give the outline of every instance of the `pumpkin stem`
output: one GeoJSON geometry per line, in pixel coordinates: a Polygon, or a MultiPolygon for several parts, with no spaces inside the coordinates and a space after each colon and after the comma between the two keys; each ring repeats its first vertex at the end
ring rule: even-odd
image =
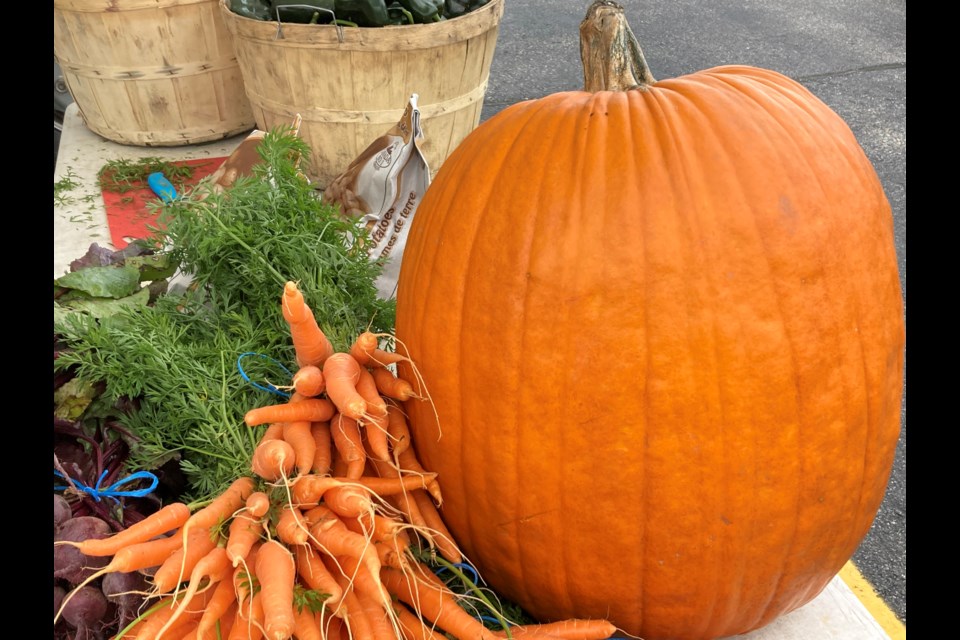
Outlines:
{"type": "Polygon", "coordinates": [[[580,26],[580,46],[584,77],[584,89],[589,92],[608,91],[625,91],[635,89],[643,90],[655,82],[638,42],[627,22],[623,7],[612,0],[595,0],[588,9],[586,16],[580,26]]]}

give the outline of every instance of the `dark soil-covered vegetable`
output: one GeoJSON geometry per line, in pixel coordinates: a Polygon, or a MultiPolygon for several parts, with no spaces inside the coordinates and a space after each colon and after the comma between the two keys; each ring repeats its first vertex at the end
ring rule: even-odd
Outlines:
{"type": "Polygon", "coordinates": [[[148,586],[145,578],[140,572],[112,572],[103,576],[101,584],[101,590],[110,602],[116,604],[117,610],[117,627],[123,629],[139,615],[139,610],[144,600],[142,593],[147,592],[148,586]]]}
{"type": "MultiPolygon", "coordinates": [[[[72,585],[78,585],[109,563],[109,558],[86,556],[73,546],[69,545],[54,545],[54,578],[62,579],[72,585]]],[[[99,539],[104,538],[111,534],[111,528],[104,520],[91,516],[81,516],[69,519],[60,528],[55,538],[55,542],[61,541],[80,542],[89,539],[99,539]]]]}
{"type": "Polygon", "coordinates": [[[64,604],[62,614],[64,620],[75,632],[74,640],[85,640],[97,637],[96,633],[103,628],[109,607],[109,603],[103,593],[98,587],[90,586],[82,587],[64,604]]]}

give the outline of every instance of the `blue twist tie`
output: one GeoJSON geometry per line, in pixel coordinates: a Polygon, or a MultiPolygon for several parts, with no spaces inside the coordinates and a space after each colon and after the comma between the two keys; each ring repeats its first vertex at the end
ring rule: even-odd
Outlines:
{"type": "Polygon", "coordinates": [[[489,623],[494,624],[503,628],[501,621],[495,618],[488,616],[483,615],[479,615],[474,617],[481,622],[485,622],[489,623]]]}
{"type": "Polygon", "coordinates": [[[278,396],[289,399],[292,394],[285,392],[270,384],[269,383],[265,386],[252,381],[243,368],[242,361],[245,357],[254,356],[268,361],[274,364],[285,372],[288,377],[292,379],[293,375],[283,364],[276,360],[267,356],[253,352],[245,352],[240,355],[237,360],[237,368],[242,378],[249,384],[258,389],[269,392],[278,396]]]}
{"type": "MultiPolygon", "coordinates": [[[[155,490],[158,485],[158,478],[152,473],[144,471],[137,472],[122,479],[103,489],[99,487],[109,471],[104,470],[93,488],[73,479],[74,485],[92,496],[99,503],[102,497],[108,497],[114,499],[117,503],[119,497],[143,497],[155,490]],[[120,486],[145,478],[152,480],[150,486],[142,489],[132,490],[120,490],[120,486]]],[[[54,469],[54,475],[61,478],[66,478],[63,474],[54,469]]],[[[53,487],[57,490],[63,490],[71,487],[67,485],[53,487]]]]}
{"type": "MultiPolygon", "coordinates": [[[[453,566],[465,573],[472,575],[472,581],[475,585],[479,585],[479,576],[476,570],[470,565],[466,563],[454,563],[453,566]]],[[[435,574],[439,575],[439,574],[448,569],[444,565],[435,570],[435,574]]]]}

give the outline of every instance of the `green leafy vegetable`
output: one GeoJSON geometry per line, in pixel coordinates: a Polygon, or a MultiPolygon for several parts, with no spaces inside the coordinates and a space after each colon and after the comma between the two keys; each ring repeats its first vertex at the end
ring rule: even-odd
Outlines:
{"type": "Polygon", "coordinates": [[[106,267],[93,267],[65,274],[54,281],[55,285],[65,288],[77,290],[98,297],[120,298],[130,295],[138,290],[140,283],[140,270],[134,267],[125,267],[108,266],[106,267]]]}
{"type": "Polygon", "coordinates": [[[73,378],[54,391],[54,416],[68,420],[78,420],[99,394],[99,391],[93,383],[73,378]]]}
{"type": "Polygon", "coordinates": [[[157,253],[153,254],[127,257],[124,262],[125,266],[136,267],[139,271],[139,278],[141,282],[165,279],[172,277],[175,273],[178,267],[176,262],[168,253],[157,253]]]}
{"type": "Polygon", "coordinates": [[[114,314],[125,308],[148,305],[150,298],[150,292],[148,288],[143,288],[130,295],[116,299],[112,298],[72,295],[68,299],[65,295],[54,306],[54,321],[55,325],[62,322],[67,315],[74,313],[83,313],[96,318],[103,318],[114,314]]]}

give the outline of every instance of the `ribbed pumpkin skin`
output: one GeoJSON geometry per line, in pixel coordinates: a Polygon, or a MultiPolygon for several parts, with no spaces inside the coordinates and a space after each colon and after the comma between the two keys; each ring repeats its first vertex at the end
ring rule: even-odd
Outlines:
{"type": "Polygon", "coordinates": [[[813,599],[849,559],[868,530],[884,496],[900,428],[905,332],[890,209],[876,174],[845,122],[804,87],[772,71],[728,65],[657,83],[645,91],[560,93],[509,107],[476,128],[442,166],[412,222],[399,280],[396,331],[420,370],[438,414],[428,402],[408,402],[416,450],[427,469],[439,472],[445,520],[462,549],[493,588],[541,620],[604,616],[626,632],[648,640],[713,638],[751,631],[813,599]]]}

